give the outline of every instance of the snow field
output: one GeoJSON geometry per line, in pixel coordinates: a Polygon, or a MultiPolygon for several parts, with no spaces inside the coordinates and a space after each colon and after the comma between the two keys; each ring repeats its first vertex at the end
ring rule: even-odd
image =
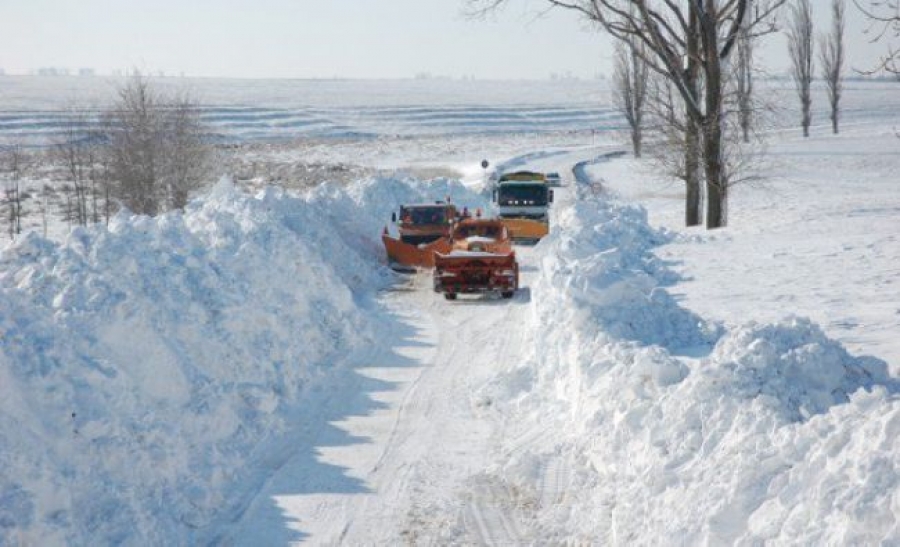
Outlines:
{"type": "Polygon", "coordinates": [[[369,298],[393,278],[381,264],[380,228],[396,204],[450,196],[477,198],[456,181],[364,180],[345,190],[325,184],[303,197],[294,197],[272,188],[248,197],[223,179],[206,198],[191,203],[185,213],[149,218],[120,213],[108,228],[77,229],[60,245],[30,233],[0,254],[0,446],[15,448],[0,452],[0,544],[184,544],[216,537],[222,525],[238,517],[257,487],[255,459],[268,456],[256,450],[316,412],[316,385],[341,385],[347,356],[376,344],[387,320],[369,298]]]}

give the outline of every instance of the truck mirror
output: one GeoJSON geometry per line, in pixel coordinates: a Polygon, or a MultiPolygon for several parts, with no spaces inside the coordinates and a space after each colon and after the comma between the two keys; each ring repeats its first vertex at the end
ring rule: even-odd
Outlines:
{"type": "Polygon", "coordinates": [[[492,200],[495,202],[497,202],[497,195],[498,193],[496,189],[494,189],[492,193],[492,200]]]}
{"type": "Polygon", "coordinates": [[[554,194],[553,190],[549,190],[549,202],[551,203],[553,202],[554,194]]]}
{"type": "Polygon", "coordinates": [[[392,223],[396,223],[397,221],[396,212],[392,212],[391,219],[392,223]]]}

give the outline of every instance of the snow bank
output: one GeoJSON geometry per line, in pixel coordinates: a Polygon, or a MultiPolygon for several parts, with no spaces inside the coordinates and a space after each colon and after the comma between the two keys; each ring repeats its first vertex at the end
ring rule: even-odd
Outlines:
{"type": "Polygon", "coordinates": [[[560,226],[538,249],[542,255],[539,278],[532,290],[538,332],[534,360],[509,371],[485,391],[515,418],[508,436],[514,440],[542,430],[553,448],[509,446],[510,461],[497,472],[523,492],[532,492],[537,500],[533,516],[540,543],[583,537],[612,544],[755,544],[765,540],[783,544],[892,544],[900,541],[900,404],[897,384],[879,359],[853,357],[808,320],[789,317],[774,324],[746,324],[727,332],[680,307],[664,288],[674,276],[650,251],[671,236],[649,228],[643,210],[610,202],[586,192],[558,218],[560,226]],[[540,505],[542,488],[560,476],[559,468],[569,468],[565,512],[556,504],[540,505]]]}
{"type": "Polygon", "coordinates": [[[468,196],[460,183],[381,179],[360,182],[345,190],[327,184],[300,198],[270,188],[253,197],[238,192],[224,179],[207,198],[192,203],[184,213],[151,218],[120,214],[108,226],[76,230],[60,245],[29,233],[0,256],[0,447],[0,544],[184,544],[202,540],[215,531],[215,520],[236,515],[245,501],[241,483],[255,445],[284,431],[288,409],[301,408],[311,389],[327,378],[339,378],[348,352],[376,343],[380,310],[365,304],[367,296],[393,279],[383,262],[379,237],[384,221],[399,202],[468,196]]]}

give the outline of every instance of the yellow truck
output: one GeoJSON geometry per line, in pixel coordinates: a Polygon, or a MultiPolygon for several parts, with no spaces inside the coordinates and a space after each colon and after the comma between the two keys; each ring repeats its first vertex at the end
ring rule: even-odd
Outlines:
{"type": "Polygon", "coordinates": [[[517,171],[500,175],[493,193],[493,200],[498,209],[499,217],[507,227],[513,240],[517,242],[537,242],[549,232],[549,207],[553,200],[553,191],[549,186],[544,174],[530,171],[517,171]]]}

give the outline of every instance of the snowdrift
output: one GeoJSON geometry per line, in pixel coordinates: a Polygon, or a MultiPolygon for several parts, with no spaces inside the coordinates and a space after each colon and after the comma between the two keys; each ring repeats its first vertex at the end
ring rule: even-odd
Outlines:
{"type": "Polygon", "coordinates": [[[540,430],[551,443],[522,448],[519,439],[508,442],[509,461],[496,471],[515,491],[530,492],[538,501],[559,469],[569,469],[564,504],[529,504],[537,543],[586,538],[607,544],[757,544],[765,540],[783,544],[893,544],[900,541],[900,401],[896,379],[889,377],[884,361],[852,356],[807,319],[790,317],[774,324],[748,324],[729,330],[706,321],[680,306],[665,289],[675,275],[649,251],[674,236],[649,228],[644,210],[607,201],[584,188],[574,205],[558,218],[560,225],[540,247],[540,278],[532,289],[537,330],[534,359],[503,374],[484,394],[513,416],[511,438],[540,430]]]}
{"type": "Polygon", "coordinates": [[[340,383],[347,354],[376,343],[384,318],[367,297],[391,281],[378,237],[389,212],[400,202],[442,199],[449,194],[474,205],[479,199],[456,182],[371,179],[344,189],[326,184],[299,198],[270,188],[251,198],[222,180],[207,198],[192,203],[184,213],[151,218],[119,214],[108,228],[75,229],[62,245],[29,234],[0,254],[0,453],[0,544],[186,544],[209,541],[219,524],[238,515],[252,492],[252,478],[245,476],[256,445],[279,435],[289,423],[317,410],[304,405],[312,389],[326,381],[340,383]]]}

